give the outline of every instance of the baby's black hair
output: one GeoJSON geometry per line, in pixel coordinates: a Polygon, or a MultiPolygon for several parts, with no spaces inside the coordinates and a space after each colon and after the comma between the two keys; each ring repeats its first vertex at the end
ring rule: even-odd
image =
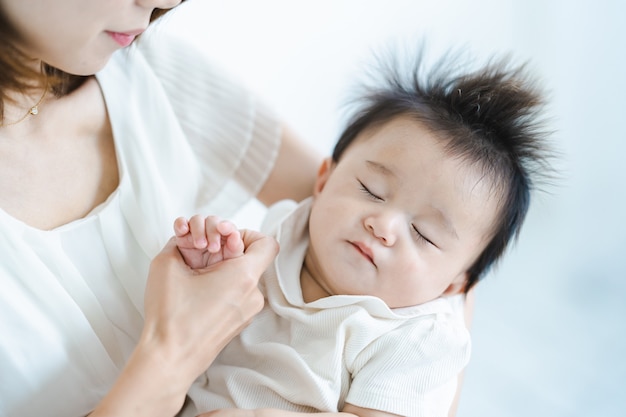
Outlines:
{"type": "Polygon", "coordinates": [[[399,116],[408,116],[418,121],[442,140],[450,155],[462,158],[479,167],[492,183],[500,198],[500,212],[497,218],[493,236],[474,264],[469,268],[465,291],[469,291],[495,262],[500,259],[511,240],[517,239],[529,208],[531,192],[541,180],[549,178],[552,171],[549,164],[551,153],[547,144],[542,113],[544,106],[543,96],[529,76],[525,65],[513,66],[509,57],[491,60],[476,70],[462,65],[461,54],[448,53],[425,72],[423,46],[413,62],[409,67],[399,64],[397,57],[378,61],[382,69],[374,74],[374,84],[363,84],[363,91],[353,103],[357,108],[335,146],[332,157],[338,163],[342,154],[361,132],[390,121],[399,116]]]}

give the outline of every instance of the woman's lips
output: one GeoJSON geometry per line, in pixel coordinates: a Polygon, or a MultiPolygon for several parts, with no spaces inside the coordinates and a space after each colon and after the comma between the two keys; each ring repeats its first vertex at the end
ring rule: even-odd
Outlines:
{"type": "Polygon", "coordinates": [[[119,32],[115,32],[107,31],[107,34],[118,44],[123,47],[130,45],[133,41],[139,34],[143,32],[143,30],[135,30],[137,31],[125,32],[123,33],[119,32]]]}

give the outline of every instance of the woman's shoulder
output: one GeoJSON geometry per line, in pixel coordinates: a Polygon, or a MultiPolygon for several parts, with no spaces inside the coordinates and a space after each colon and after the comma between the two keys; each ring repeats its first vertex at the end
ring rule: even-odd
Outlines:
{"type": "Polygon", "coordinates": [[[234,209],[256,193],[271,170],[280,141],[280,126],[273,113],[246,88],[217,67],[209,56],[193,43],[169,32],[148,32],[129,48],[117,51],[105,68],[97,76],[106,102],[120,160],[130,173],[145,180],[145,187],[153,188],[156,177],[181,201],[180,190],[187,190],[194,195],[190,198],[206,209],[205,204],[210,204],[214,212],[230,216],[234,209]],[[148,167],[152,167],[154,172],[148,172],[148,167]]]}

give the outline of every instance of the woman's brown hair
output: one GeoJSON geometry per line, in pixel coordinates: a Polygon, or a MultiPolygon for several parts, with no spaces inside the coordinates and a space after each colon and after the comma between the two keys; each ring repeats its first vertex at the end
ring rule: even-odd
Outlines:
{"type": "MultiPolygon", "coordinates": [[[[46,83],[50,86],[54,95],[58,97],[68,94],[80,86],[89,77],[70,74],[48,65],[42,62],[41,71],[37,71],[27,64],[29,58],[22,53],[16,46],[20,40],[19,35],[0,9],[0,126],[4,118],[4,105],[10,98],[7,92],[11,91],[19,93],[26,93],[30,90],[46,83]]],[[[155,9],[152,13],[150,21],[154,21],[169,11],[165,9],[155,9]]]]}

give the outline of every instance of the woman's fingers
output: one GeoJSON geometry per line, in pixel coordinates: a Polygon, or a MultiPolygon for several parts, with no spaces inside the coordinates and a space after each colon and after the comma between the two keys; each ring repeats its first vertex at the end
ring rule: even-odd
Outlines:
{"type": "Polygon", "coordinates": [[[241,230],[241,237],[244,243],[245,251],[246,254],[250,252],[255,253],[260,257],[259,261],[264,258],[268,261],[263,270],[268,266],[271,261],[278,253],[279,247],[278,243],[274,238],[257,231],[245,229],[241,230]]]}

